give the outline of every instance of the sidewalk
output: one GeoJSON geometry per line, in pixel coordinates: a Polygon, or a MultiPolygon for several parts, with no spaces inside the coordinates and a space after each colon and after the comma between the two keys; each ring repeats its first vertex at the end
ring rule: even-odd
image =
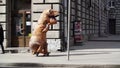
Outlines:
{"type": "Polygon", "coordinates": [[[70,54],[70,59],[68,62],[67,57],[67,52],[51,52],[50,56],[46,57],[41,57],[43,56],[35,57],[37,56],[30,54],[32,53],[12,53],[0,54],[0,67],[15,67],[13,66],[22,67],[20,66],[25,67],[23,66],[28,67],[52,67],[50,68],[57,67],[64,67],[73,68],[74,67],[78,68],[76,67],[85,68],[120,68],[120,42],[108,42],[100,41],[102,42],[96,41],[89,41],[83,44],[85,45],[82,46],[75,46],[71,47],[70,54]]]}
{"type": "Polygon", "coordinates": [[[116,42],[120,42],[120,35],[111,35],[109,36],[96,38],[91,39],[90,41],[107,41],[116,42]]]}

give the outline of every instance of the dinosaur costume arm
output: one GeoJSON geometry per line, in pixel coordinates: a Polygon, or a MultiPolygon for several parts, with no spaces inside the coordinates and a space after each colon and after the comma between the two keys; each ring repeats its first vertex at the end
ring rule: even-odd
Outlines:
{"type": "Polygon", "coordinates": [[[42,32],[47,32],[49,29],[50,24],[48,23],[45,28],[44,28],[42,32]]]}

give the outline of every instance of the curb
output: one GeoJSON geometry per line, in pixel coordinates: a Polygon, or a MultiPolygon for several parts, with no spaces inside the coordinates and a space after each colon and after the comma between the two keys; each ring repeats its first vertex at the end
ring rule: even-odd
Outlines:
{"type": "Polygon", "coordinates": [[[99,65],[95,64],[78,64],[80,65],[73,64],[49,64],[35,63],[0,63],[0,67],[52,67],[52,68],[56,67],[67,68],[65,67],[72,68],[120,68],[120,65],[115,64],[117,65],[111,64],[102,64],[104,65],[100,64],[101,65],[97,64],[99,65]]]}

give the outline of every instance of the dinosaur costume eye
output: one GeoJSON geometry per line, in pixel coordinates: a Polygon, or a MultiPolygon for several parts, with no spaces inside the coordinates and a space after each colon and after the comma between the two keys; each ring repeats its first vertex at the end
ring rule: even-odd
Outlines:
{"type": "Polygon", "coordinates": [[[49,10],[50,14],[53,10],[51,9],[49,10]]]}

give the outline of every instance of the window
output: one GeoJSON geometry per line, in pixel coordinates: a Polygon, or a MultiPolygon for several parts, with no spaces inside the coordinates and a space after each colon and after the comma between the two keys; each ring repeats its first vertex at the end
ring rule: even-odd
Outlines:
{"type": "Polygon", "coordinates": [[[109,3],[109,6],[111,6],[111,0],[109,3]]]}
{"type": "Polygon", "coordinates": [[[109,7],[112,8],[114,8],[115,4],[115,2],[111,1],[109,3],[109,7]]]}
{"type": "Polygon", "coordinates": [[[116,3],[112,2],[112,6],[115,6],[115,4],[116,3]]]}
{"type": "Polygon", "coordinates": [[[91,0],[86,0],[87,4],[87,8],[90,8],[91,6],[91,0]]]}

